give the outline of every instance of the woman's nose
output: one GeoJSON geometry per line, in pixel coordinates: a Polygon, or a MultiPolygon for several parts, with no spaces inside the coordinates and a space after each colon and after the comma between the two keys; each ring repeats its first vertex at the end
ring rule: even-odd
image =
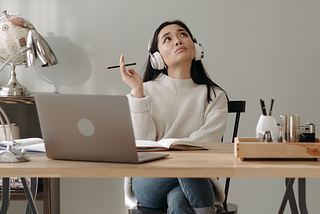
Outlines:
{"type": "Polygon", "coordinates": [[[179,40],[177,40],[175,44],[175,46],[182,45],[182,42],[179,40]]]}

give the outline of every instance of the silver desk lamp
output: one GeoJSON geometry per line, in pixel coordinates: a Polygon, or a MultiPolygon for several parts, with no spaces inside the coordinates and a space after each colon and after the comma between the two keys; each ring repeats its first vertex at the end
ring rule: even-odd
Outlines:
{"type": "MultiPolygon", "coordinates": [[[[8,14],[3,10],[4,16],[0,18],[0,61],[4,62],[0,69],[0,73],[6,65],[10,64],[12,69],[11,72],[11,76],[8,84],[0,87],[0,96],[27,96],[31,94],[25,87],[19,84],[16,78],[15,67],[18,65],[24,64],[26,67],[33,66],[45,67],[54,65],[58,63],[55,55],[49,45],[39,33],[35,29],[31,23],[19,16],[19,14],[8,14]]],[[[12,148],[12,146],[8,145],[6,150],[2,150],[0,153],[0,162],[21,162],[30,160],[25,154],[26,150],[21,152],[12,148]]],[[[5,139],[7,141],[12,141],[14,147],[14,144],[11,125],[9,119],[4,110],[0,107],[0,121],[3,128],[5,139]],[[10,138],[6,132],[5,124],[8,124],[11,133],[10,138]],[[5,121],[2,119],[5,118],[5,121]]]]}
{"type": "Polygon", "coordinates": [[[0,73],[6,65],[10,64],[11,68],[11,73],[9,82],[5,85],[0,87],[0,96],[26,96],[31,95],[29,91],[16,80],[15,66],[24,64],[25,67],[32,66],[46,67],[54,65],[58,63],[57,58],[48,44],[41,35],[37,32],[32,24],[28,21],[20,17],[19,14],[7,14],[7,10],[3,11],[4,16],[0,17],[0,59],[3,63],[0,69],[0,73]]]}

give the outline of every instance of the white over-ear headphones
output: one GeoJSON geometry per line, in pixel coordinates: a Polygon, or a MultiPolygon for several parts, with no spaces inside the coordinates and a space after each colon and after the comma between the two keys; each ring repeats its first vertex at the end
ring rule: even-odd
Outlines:
{"type": "MultiPolygon", "coordinates": [[[[165,64],[163,59],[160,53],[157,50],[156,52],[152,54],[151,51],[151,47],[153,39],[154,38],[151,38],[148,44],[148,51],[150,56],[150,60],[151,66],[155,69],[161,70],[165,68],[165,64]]],[[[194,40],[195,54],[195,60],[197,61],[202,60],[200,59],[204,57],[204,50],[202,45],[197,43],[196,39],[194,37],[193,42],[194,40]]]]}

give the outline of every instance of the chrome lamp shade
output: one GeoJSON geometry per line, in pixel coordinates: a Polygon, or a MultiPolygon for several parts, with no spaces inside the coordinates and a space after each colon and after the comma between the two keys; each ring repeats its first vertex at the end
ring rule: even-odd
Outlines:
{"type": "Polygon", "coordinates": [[[48,44],[42,36],[34,30],[30,30],[28,34],[27,47],[27,52],[28,66],[33,66],[46,67],[56,65],[58,62],[56,57],[54,53],[48,44]]]}

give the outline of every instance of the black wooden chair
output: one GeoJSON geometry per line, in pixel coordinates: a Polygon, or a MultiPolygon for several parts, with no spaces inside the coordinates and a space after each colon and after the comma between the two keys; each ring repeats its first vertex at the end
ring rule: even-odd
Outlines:
{"type": "MultiPolygon", "coordinates": [[[[246,105],[246,101],[229,101],[228,104],[228,113],[234,113],[236,114],[235,119],[232,138],[232,142],[234,142],[234,138],[237,137],[240,119],[240,114],[245,112],[246,105]]],[[[235,204],[231,203],[227,203],[227,201],[229,190],[230,182],[230,178],[226,178],[225,185],[225,200],[222,205],[218,206],[217,207],[217,214],[237,214],[238,212],[238,206],[235,204]]],[[[140,205],[136,205],[134,206],[129,208],[129,214],[166,214],[168,210],[164,209],[157,209],[147,208],[140,205]]]]}

